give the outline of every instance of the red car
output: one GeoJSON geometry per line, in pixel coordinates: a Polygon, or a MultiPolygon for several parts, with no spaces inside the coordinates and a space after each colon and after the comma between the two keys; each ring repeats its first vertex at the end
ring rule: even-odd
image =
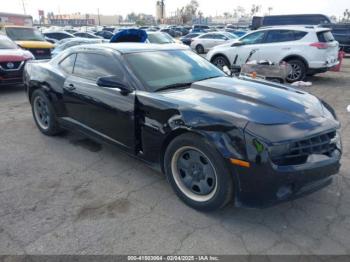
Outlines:
{"type": "Polygon", "coordinates": [[[33,55],[28,51],[24,50],[19,47],[11,40],[6,36],[0,34],[0,86],[7,85],[14,85],[23,83],[23,71],[25,63],[29,60],[34,59],[33,55]]]}

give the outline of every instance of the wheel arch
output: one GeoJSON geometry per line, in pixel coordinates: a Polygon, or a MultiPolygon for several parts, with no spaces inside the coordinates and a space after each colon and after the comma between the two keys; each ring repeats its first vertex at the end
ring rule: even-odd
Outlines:
{"type": "Polygon", "coordinates": [[[164,159],[165,153],[170,143],[176,138],[181,135],[186,134],[192,134],[200,136],[203,138],[205,137],[199,132],[197,132],[184,128],[179,128],[170,132],[163,141],[163,142],[161,146],[160,159],[160,164],[161,170],[164,174],[165,171],[164,166],[164,159]]]}
{"type": "Polygon", "coordinates": [[[50,86],[49,84],[45,82],[41,82],[32,80],[32,81],[29,82],[28,86],[26,86],[28,97],[28,98],[30,102],[32,98],[32,94],[33,94],[35,90],[42,88],[50,100],[51,100],[50,95],[49,97],[48,91],[50,90],[50,86]]]}
{"type": "Polygon", "coordinates": [[[303,57],[299,55],[289,55],[285,57],[279,62],[287,61],[285,62],[287,62],[294,59],[297,60],[301,60],[305,65],[307,70],[309,67],[309,65],[306,59],[303,57]]]}
{"type": "Polygon", "coordinates": [[[223,58],[227,59],[227,62],[228,60],[230,64],[230,60],[225,54],[221,53],[216,53],[218,54],[213,55],[210,60],[211,63],[213,63],[214,59],[220,56],[225,57],[223,58]]]}

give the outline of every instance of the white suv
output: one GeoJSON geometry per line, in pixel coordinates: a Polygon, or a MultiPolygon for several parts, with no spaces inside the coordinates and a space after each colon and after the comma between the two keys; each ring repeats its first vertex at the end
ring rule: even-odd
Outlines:
{"type": "Polygon", "coordinates": [[[339,44],[334,39],[330,29],[311,26],[281,26],[266,28],[254,31],[240,38],[235,42],[214,47],[207,55],[207,59],[220,68],[233,66],[239,67],[246,63],[250,55],[250,60],[268,60],[277,63],[284,61],[288,62],[291,66],[292,70],[286,81],[292,82],[302,80],[306,77],[304,76],[325,72],[339,63],[338,58],[339,44]]]}

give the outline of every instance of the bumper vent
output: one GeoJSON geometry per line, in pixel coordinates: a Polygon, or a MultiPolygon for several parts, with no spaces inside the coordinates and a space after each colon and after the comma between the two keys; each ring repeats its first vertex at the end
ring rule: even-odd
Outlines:
{"type": "Polygon", "coordinates": [[[275,164],[282,166],[291,165],[298,165],[306,163],[309,156],[315,154],[322,155],[331,156],[334,151],[335,151],[337,147],[336,142],[336,130],[331,132],[326,133],[316,136],[290,143],[288,152],[282,155],[273,157],[272,160],[275,164]]]}

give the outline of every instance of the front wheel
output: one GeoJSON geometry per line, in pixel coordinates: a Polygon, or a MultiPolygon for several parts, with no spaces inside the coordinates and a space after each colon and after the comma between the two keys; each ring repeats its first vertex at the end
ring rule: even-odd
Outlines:
{"type": "Polygon", "coordinates": [[[216,56],[212,61],[212,65],[213,64],[220,69],[223,70],[226,65],[229,69],[230,68],[230,64],[227,58],[221,55],[218,55],[220,56],[216,56]]]}
{"type": "Polygon", "coordinates": [[[223,157],[217,152],[215,148],[204,139],[194,134],[185,134],[174,139],[167,148],[164,161],[165,171],[167,178],[178,197],[188,205],[198,210],[205,211],[212,211],[223,207],[231,201],[233,197],[233,182],[232,175],[227,168],[223,157]]]}
{"type": "Polygon", "coordinates": [[[62,130],[59,126],[54,112],[53,107],[50,101],[46,95],[42,90],[38,89],[32,93],[31,101],[33,117],[37,126],[42,133],[49,136],[53,136],[58,134],[62,132],[62,130]]]}
{"type": "Polygon", "coordinates": [[[204,47],[200,44],[199,43],[196,47],[196,52],[199,54],[204,54],[205,52],[204,47]]]}

